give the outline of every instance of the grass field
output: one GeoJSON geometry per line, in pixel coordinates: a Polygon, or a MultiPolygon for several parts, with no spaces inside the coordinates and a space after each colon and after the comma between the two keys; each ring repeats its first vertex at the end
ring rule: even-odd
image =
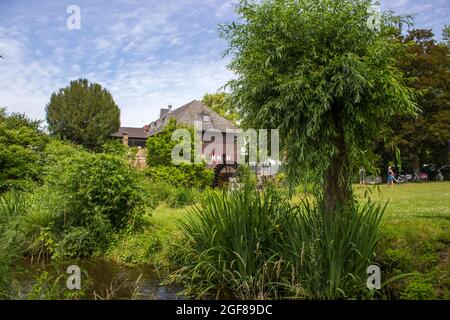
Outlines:
{"type": "Polygon", "coordinates": [[[361,200],[368,189],[372,200],[389,201],[382,225],[382,237],[377,249],[377,261],[381,264],[384,280],[402,273],[416,273],[414,275],[392,283],[385,290],[387,298],[416,299],[449,299],[450,277],[450,266],[449,262],[450,246],[450,182],[414,183],[391,186],[383,185],[376,187],[365,188],[355,187],[356,193],[361,200]]]}
{"type": "Polygon", "coordinates": [[[373,200],[389,201],[387,211],[385,216],[385,220],[408,220],[412,218],[419,219],[445,220],[450,221],[450,182],[435,182],[431,183],[419,183],[397,184],[393,187],[385,185],[361,188],[355,185],[356,194],[362,199],[365,193],[369,194],[373,200]]]}

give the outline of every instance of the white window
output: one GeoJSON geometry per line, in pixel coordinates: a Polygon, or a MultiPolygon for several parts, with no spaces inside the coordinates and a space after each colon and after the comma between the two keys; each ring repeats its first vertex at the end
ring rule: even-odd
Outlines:
{"type": "Polygon", "coordinates": [[[211,121],[211,117],[208,115],[203,115],[202,117],[204,122],[210,122],[211,121]]]}

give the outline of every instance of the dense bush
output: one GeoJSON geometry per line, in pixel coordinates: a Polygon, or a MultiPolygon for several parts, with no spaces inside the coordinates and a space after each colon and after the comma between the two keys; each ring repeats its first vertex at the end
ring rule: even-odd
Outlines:
{"type": "Polygon", "coordinates": [[[172,134],[177,128],[181,128],[189,130],[191,137],[191,161],[196,156],[194,152],[194,130],[189,127],[176,125],[175,120],[171,119],[162,132],[149,138],[147,142],[147,162],[148,168],[146,171],[148,177],[155,182],[167,182],[173,185],[178,186],[182,185],[188,187],[204,188],[212,185],[214,174],[212,170],[206,169],[204,163],[196,164],[174,164],[172,161],[172,151],[179,141],[172,141],[172,134]]]}
{"type": "Polygon", "coordinates": [[[45,172],[44,185],[38,188],[31,194],[27,196],[27,212],[21,220],[22,229],[25,236],[23,242],[26,252],[35,257],[51,256],[61,258],[96,256],[105,251],[116,233],[126,228],[131,228],[138,225],[144,212],[144,193],[140,183],[140,176],[123,158],[110,154],[94,154],[69,144],[56,141],[49,144],[46,149],[48,153],[45,172]]]}
{"type": "Polygon", "coordinates": [[[40,123],[29,119],[21,114],[14,113],[7,115],[4,108],[0,108],[0,193],[12,188],[17,189],[29,189],[29,187],[34,185],[34,182],[40,181],[41,177],[43,159],[43,155],[42,151],[49,139],[39,128],[40,123]]]}
{"type": "Polygon", "coordinates": [[[126,159],[128,158],[129,148],[126,147],[120,140],[116,139],[109,141],[102,146],[102,152],[112,154],[123,158],[126,159]]]}
{"type": "Polygon", "coordinates": [[[260,299],[288,297],[303,298],[338,298],[361,297],[365,292],[366,268],[373,261],[375,244],[378,238],[377,232],[383,209],[370,203],[358,210],[339,212],[329,221],[323,219],[323,207],[313,206],[305,202],[299,205],[293,205],[283,200],[277,192],[270,189],[261,194],[248,187],[242,191],[231,195],[211,193],[202,205],[194,209],[183,224],[183,231],[187,242],[180,246],[177,259],[180,269],[172,275],[173,281],[181,281],[187,286],[186,294],[201,297],[210,294],[225,298],[260,299]]]}
{"type": "Polygon", "coordinates": [[[106,154],[96,154],[80,158],[73,166],[64,183],[68,193],[72,195],[70,203],[71,209],[73,213],[70,218],[74,220],[75,225],[88,225],[97,221],[99,217],[105,218],[110,222],[112,227],[116,230],[123,228],[140,213],[135,209],[142,201],[141,187],[138,183],[137,175],[133,169],[122,159],[106,154]]]}

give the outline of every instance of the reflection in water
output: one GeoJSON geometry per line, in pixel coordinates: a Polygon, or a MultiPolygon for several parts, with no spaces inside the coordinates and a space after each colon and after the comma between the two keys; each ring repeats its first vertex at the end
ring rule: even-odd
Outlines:
{"type": "Polygon", "coordinates": [[[82,273],[81,282],[82,290],[86,293],[85,299],[148,299],[165,300],[182,299],[177,293],[181,292],[181,288],[169,286],[165,286],[160,284],[167,272],[159,272],[149,266],[130,267],[126,267],[113,262],[99,259],[88,259],[86,260],[76,260],[68,262],[58,262],[46,261],[37,263],[30,260],[25,260],[19,266],[15,275],[15,279],[19,284],[21,288],[21,298],[25,298],[32,285],[41,274],[46,271],[55,279],[61,277],[63,284],[69,275],[66,272],[68,265],[76,265],[80,267],[82,273]]]}

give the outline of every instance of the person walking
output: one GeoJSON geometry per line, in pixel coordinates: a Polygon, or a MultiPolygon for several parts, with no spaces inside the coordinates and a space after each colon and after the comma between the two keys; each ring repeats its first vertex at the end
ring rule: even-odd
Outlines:
{"type": "Polygon", "coordinates": [[[365,170],[363,166],[361,166],[359,170],[359,183],[361,187],[365,186],[365,170]]]}
{"type": "Polygon", "coordinates": [[[393,188],[394,184],[394,173],[391,167],[392,166],[388,166],[387,178],[387,182],[388,186],[390,184],[393,188]]]}

